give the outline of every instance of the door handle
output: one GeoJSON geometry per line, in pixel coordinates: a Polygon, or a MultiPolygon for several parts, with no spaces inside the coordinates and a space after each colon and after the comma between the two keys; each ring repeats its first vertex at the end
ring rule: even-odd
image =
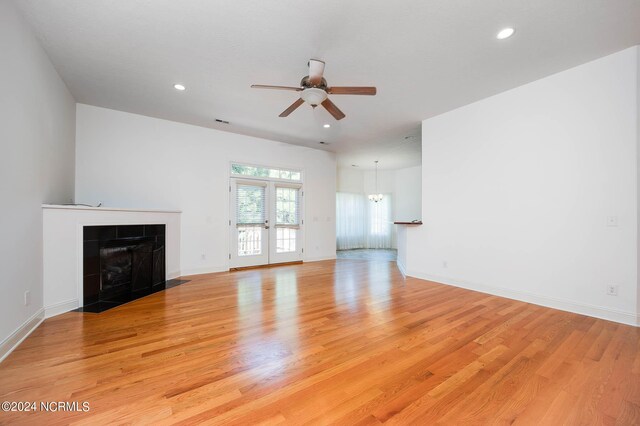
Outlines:
{"type": "Polygon", "coordinates": [[[269,229],[270,228],[267,224],[266,226],[265,224],[264,229],[269,229]]]}

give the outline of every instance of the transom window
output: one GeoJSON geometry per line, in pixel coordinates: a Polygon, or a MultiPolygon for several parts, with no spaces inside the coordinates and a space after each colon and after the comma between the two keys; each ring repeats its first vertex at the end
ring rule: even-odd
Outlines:
{"type": "Polygon", "coordinates": [[[240,176],[261,178],[301,182],[302,180],[302,173],[298,170],[260,166],[249,165],[236,163],[231,163],[231,175],[240,176]]]}

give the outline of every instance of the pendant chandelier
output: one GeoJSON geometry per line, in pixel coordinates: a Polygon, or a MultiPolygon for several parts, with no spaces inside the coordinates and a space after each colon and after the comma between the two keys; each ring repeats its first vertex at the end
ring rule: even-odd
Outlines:
{"type": "Polygon", "coordinates": [[[375,194],[371,194],[367,196],[370,201],[376,202],[376,203],[382,200],[383,196],[381,193],[378,193],[378,160],[376,160],[375,163],[375,194]]]}

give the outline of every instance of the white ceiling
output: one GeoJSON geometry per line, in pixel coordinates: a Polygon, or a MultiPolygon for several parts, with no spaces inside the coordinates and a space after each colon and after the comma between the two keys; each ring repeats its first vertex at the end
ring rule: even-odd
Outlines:
{"type": "Polygon", "coordinates": [[[329,0],[318,2],[295,0],[126,0],[23,0],[15,2],[37,33],[49,55],[78,102],[256,136],[338,152],[340,166],[355,164],[370,169],[378,158],[381,170],[420,164],[420,121],[432,116],[636,44],[640,44],[640,0],[417,0],[393,1],[363,0],[329,0]],[[378,96],[332,96],[332,100],[348,115],[338,123],[325,110],[304,105],[285,119],[277,116],[296,99],[296,93],[250,89],[251,84],[297,85],[306,72],[309,57],[326,61],[325,76],[330,85],[376,85],[378,96]],[[513,38],[499,42],[494,35],[505,26],[513,26],[518,30],[513,38]],[[177,81],[185,84],[188,90],[182,93],[171,88],[177,81]],[[217,124],[215,118],[230,121],[229,125],[217,124]],[[330,122],[331,129],[321,127],[330,122]]]}

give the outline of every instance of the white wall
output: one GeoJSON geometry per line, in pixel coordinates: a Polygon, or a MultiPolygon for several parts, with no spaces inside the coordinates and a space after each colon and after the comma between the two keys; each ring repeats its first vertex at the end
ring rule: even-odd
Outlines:
{"type": "Polygon", "coordinates": [[[337,168],[337,192],[358,193],[364,193],[364,171],[354,168],[337,168]]]}
{"type": "Polygon", "coordinates": [[[182,275],[228,270],[229,170],[231,161],[304,169],[305,205],[305,260],[335,258],[335,214],[336,162],[334,154],[318,150],[112,110],[77,104],[76,175],[76,198],[78,202],[93,204],[100,202],[107,206],[120,207],[174,209],[182,210],[181,271],[182,275]]]}
{"type": "Polygon", "coordinates": [[[394,194],[394,221],[409,221],[422,219],[422,166],[418,166],[401,169],[395,171],[394,194]]]}
{"type": "Polygon", "coordinates": [[[390,194],[394,197],[395,187],[395,170],[378,170],[378,178],[377,189],[376,186],[376,178],[374,170],[367,170],[363,172],[363,191],[366,195],[376,193],[390,194]]]}
{"type": "Polygon", "coordinates": [[[42,318],[43,297],[42,276],[42,221],[41,202],[70,202],[74,191],[74,156],[75,102],[33,34],[9,1],[0,0],[0,49],[2,60],[0,79],[3,83],[0,98],[0,127],[2,134],[0,150],[0,198],[2,205],[0,212],[0,268],[2,272],[0,306],[0,358],[42,318]],[[29,307],[24,305],[24,291],[30,291],[31,301],[29,307]]]}
{"type": "Polygon", "coordinates": [[[423,122],[423,217],[425,225],[407,230],[407,272],[411,275],[628,323],[636,323],[638,303],[638,179],[638,51],[635,47],[458,109],[423,122]],[[619,285],[618,297],[605,295],[607,283],[619,285]],[[615,216],[620,224],[616,227],[607,226],[607,216],[615,216]]]}

